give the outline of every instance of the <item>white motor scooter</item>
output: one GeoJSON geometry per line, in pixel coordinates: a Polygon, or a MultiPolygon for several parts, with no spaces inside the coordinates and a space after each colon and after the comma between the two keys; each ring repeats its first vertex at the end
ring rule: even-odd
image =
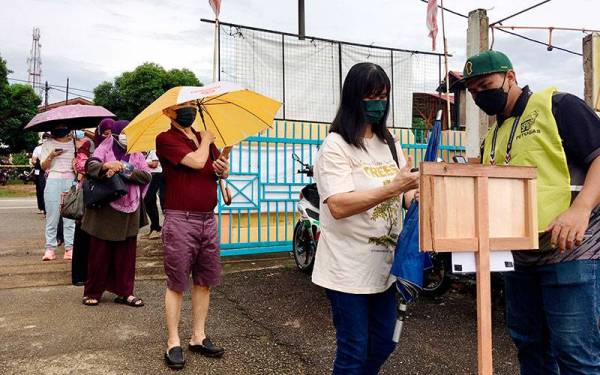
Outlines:
{"type": "MultiPolygon", "coordinates": [[[[319,194],[315,183],[311,183],[302,188],[299,197],[300,199],[297,205],[297,210],[299,215],[299,219],[294,228],[292,254],[295,262],[299,270],[306,273],[310,273],[313,267],[320,231],[319,210],[320,204],[319,194]]],[[[292,158],[302,166],[297,172],[299,174],[304,174],[308,177],[313,177],[313,165],[305,164],[295,153],[292,158]]]]}

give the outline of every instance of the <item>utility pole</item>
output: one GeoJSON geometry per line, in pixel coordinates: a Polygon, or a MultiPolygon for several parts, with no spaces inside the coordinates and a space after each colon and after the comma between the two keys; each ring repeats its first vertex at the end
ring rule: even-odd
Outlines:
{"type": "MultiPolygon", "coordinates": [[[[489,117],[477,107],[471,96],[472,95],[466,94],[466,132],[467,144],[466,151],[467,157],[479,157],[481,142],[487,133],[489,125],[489,117]]],[[[470,12],[468,17],[467,44],[466,48],[468,57],[489,49],[489,20],[485,9],[478,9],[470,12]]]]}
{"type": "Polygon", "coordinates": [[[49,86],[47,81],[45,82],[44,93],[44,104],[45,108],[43,109],[46,109],[48,105],[48,98],[49,86]]]}
{"type": "Polygon", "coordinates": [[[583,37],[583,58],[584,80],[584,98],[587,104],[597,112],[600,112],[600,33],[593,33],[583,37]]]}
{"type": "Polygon", "coordinates": [[[305,38],[305,4],[304,0],[298,0],[298,31],[299,39],[302,40],[305,38]]]}
{"type": "Polygon", "coordinates": [[[69,93],[69,78],[67,78],[66,87],[66,96],[65,105],[68,105],[69,93]]]}

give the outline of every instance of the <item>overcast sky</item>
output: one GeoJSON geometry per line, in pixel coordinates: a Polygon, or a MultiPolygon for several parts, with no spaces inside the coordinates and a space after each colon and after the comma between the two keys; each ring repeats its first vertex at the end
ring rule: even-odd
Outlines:
{"type": "MultiPolygon", "coordinates": [[[[43,80],[53,84],[64,85],[68,76],[72,87],[91,90],[100,82],[108,80],[144,62],[155,62],[167,68],[188,68],[195,72],[203,82],[210,82],[212,65],[213,29],[211,25],[200,22],[200,18],[214,18],[207,0],[0,0],[2,11],[0,15],[0,55],[6,60],[14,78],[27,79],[27,58],[30,54],[32,29],[38,26],[41,30],[43,80]]],[[[430,50],[431,44],[425,25],[426,4],[418,0],[306,0],[306,34],[312,36],[409,49],[430,50]]],[[[582,57],[555,50],[548,53],[545,47],[497,32],[494,48],[505,52],[511,57],[521,84],[530,84],[534,90],[553,85],[583,97],[583,80],[582,57]]],[[[222,0],[221,21],[297,33],[297,0],[222,0]]],[[[554,0],[534,10],[506,21],[505,25],[582,27],[600,29],[599,0],[554,0]]],[[[486,8],[492,22],[539,2],[539,0],[445,0],[445,6],[464,14],[476,8],[486,8]]],[[[446,19],[451,69],[461,70],[465,59],[467,20],[447,13],[446,19]]],[[[555,32],[552,39],[555,45],[581,52],[583,34],[578,32],[555,32]]],[[[547,41],[547,31],[524,31],[525,35],[547,41]]],[[[50,102],[65,98],[63,93],[53,92],[50,102]]],[[[441,47],[441,19],[437,50],[441,47]]]]}

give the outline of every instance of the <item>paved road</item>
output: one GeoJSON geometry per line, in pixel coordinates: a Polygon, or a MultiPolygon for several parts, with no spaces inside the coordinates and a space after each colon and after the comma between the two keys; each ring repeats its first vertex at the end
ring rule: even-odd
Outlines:
{"type": "Polygon", "coordinates": [[[9,255],[18,256],[26,256],[34,254],[42,255],[44,243],[44,216],[38,213],[35,197],[33,198],[6,198],[0,199],[0,257],[9,255]]]}
{"type": "MultiPolygon", "coordinates": [[[[163,301],[164,281],[143,281],[137,283],[137,294],[145,299],[146,306],[139,309],[114,304],[108,295],[97,308],[80,305],[81,289],[73,286],[1,290],[0,298],[0,374],[170,374],[161,361],[166,338],[163,317],[163,301]]],[[[215,374],[248,375],[329,374],[334,352],[334,332],[331,324],[328,303],[322,290],[311,284],[307,276],[291,268],[245,272],[226,275],[223,285],[215,290],[208,327],[209,334],[228,351],[222,360],[211,360],[192,354],[188,355],[188,365],[182,374],[215,374]]],[[[476,373],[475,304],[471,295],[451,293],[439,301],[423,300],[409,310],[410,314],[401,343],[385,367],[384,374],[466,375],[476,373]]],[[[495,375],[517,374],[516,356],[506,335],[501,310],[494,313],[495,375]]],[[[181,329],[184,341],[190,334],[190,300],[186,297],[181,329]]]]}
{"type": "MultiPolygon", "coordinates": [[[[43,245],[43,217],[37,213],[33,199],[0,199],[0,279],[5,285],[14,280],[9,289],[0,288],[0,374],[171,374],[163,365],[162,355],[166,338],[163,317],[164,280],[145,280],[136,282],[136,293],[146,301],[146,307],[136,309],[114,304],[107,295],[98,307],[86,307],[80,304],[82,289],[71,286],[18,287],[23,285],[9,269],[35,265],[42,273],[50,265],[38,261],[43,245]]],[[[321,289],[311,284],[307,276],[289,267],[289,261],[280,260],[280,268],[246,271],[247,265],[228,267],[223,284],[214,291],[208,333],[228,350],[224,359],[212,360],[193,355],[188,356],[188,365],[183,374],[253,375],[272,374],[329,374],[335,346],[328,303],[321,289]]],[[[382,373],[416,375],[463,375],[476,373],[476,322],[473,295],[454,292],[436,301],[423,299],[409,309],[410,314],[401,343],[382,373]]],[[[518,373],[514,349],[506,333],[502,310],[496,309],[494,313],[494,340],[495,374],[506,375],[518,373]]],[[[187,295],[183,316],[182,337],[186,338],[190,331],[190,301],[187,295]]],[[[143,250],[150,259],[158,249],[143,250]]],[[[43,276],[35,271],[25,282],[43,276]]],[[[68,269],[68,264],[59,263],[51,266],[68,269]]]]}

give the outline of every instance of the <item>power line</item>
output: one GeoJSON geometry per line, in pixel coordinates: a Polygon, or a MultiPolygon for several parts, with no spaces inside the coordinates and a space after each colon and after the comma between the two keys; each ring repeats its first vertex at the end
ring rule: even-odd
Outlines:
{"type": "MultiPolygon", "coordinates": [[[[55,90],[66,94],[68,92],[65,90],[63,90],[56,87],[50,87],[55,90]]],[[[83,98],[86,99],[93,101],[95,99],[90,97],[89,97],[79,94],[78,95],[78,96],[83,98]]]]}
{"type": "Polygon", "coordinates": [[[600,30],[596,29],[576,28],[563,27],[545,26],[515,26],[513,25],[509,26],[502,25],[498,26],[493,26],[493,28],[498,29],[509,29],[513,30],[517,29],[534,30],[559,31],[573,31],[585,33],[600,33],[600,30]]]}
{"type": "MultiPolygon", "coordinates": [[[[69,86],[69,91],[73,90],[78,91],[86,92],[88,93],[92,93],[93,95],[94,91],[89,90],[76,88],[69,86]]],[[[9,80],[15,81],[17,82],[30,83],[29,81],[15,78],[9,77],[6,78],[9,80]]],[[[55,87],[59,87],[64,89],[68,88],[66,86],[62,85],[53,84],[49,84],[49,86],[55,87]]],[[[40,83],[41,84],[38,85],[43,87],[45,85],[40,83]]],[[[36,86],[38,86],[37,83],[36,86]]]]}
{"type": "MultiPolygon", "coordinates": [[[[441,6],[442,5],[438,5],[438,8],[442,9],[447,12],[461,17],[469,19],[468,18],[468,16],[457,12],[441,6]]],[[[420,0],[421,2],[428,3],[428,1],[426,0],[420,0]]]]}
{"type": "MultiPolygon", "coordinates": [[[[553,45],[551,47],[549,44],[539,40],[531,38],[521,34],[513,32],[503,29],[496,29],[498,30],[516,37],[518,37],[528,41],[549,47],[565,52],[580,56],[583,56],[583,54],[564,48],[553,45]]],[[[490,25],[493,33],[494,28],[491,26],[500,22],[532,9],[536,7],[544,4],[552,0],[547,0],[532,6],[519,12],[494,23],[490,25]]],[[[448,12],[455,15],[459,16],[463,18],[469,18],[468,16],[444,7],[443,9],[448,12]]],[[[419,0],[424,3],[428,3],[428,0],[419,0]]],[[[439,5],[438,8],[442,8],[439,5]]]]}
{"type": "Polygon", "coordinates": [[[490,27],[492,27],[497,24],[500,24],[505,21],[516,16],[538,7],[551,1],[552,0],[546,0],[531,6],[523,10],[511,15],[506,17],[491,24],[490,23],[490,27]]]}
{"type": "MultiPolygon", "coordinates": [[[[66,94],[67,92],[68,91],[62,89],[66,89],[66,86],[48,84],[47,88],[50,90],[55,90],[66,94]]],[[[8,77],[7,79],[13,81],[26,83],[31,84],[28,81],[20,79],[8,77]]],[[[77,94],[79,97],[93,101],[95,99],[88,96],[78,93],[74,93],[77,94]]],[[[35,84],[34,87],[36,88],[40,88],[44,90],[46,89],[46,85],[44,84],[35,84]]],[[[77,89],[78,90],[86,92],[92,92],[88,90],[77,89]]],[[[69,92],[71,92],[71,88],[69,86],[69,92]]]]}
{"type": "Polygon", "coordinates": [[[535,43],[548,47],[572,54],[579,56],[583,56],[583,54],[575,51],[553,45],[528,37],[524,35],[503,29],[492,28],[493,31],[495,29],[500,31],[511,35],[516,36],[529,41],[535,43]]]}

